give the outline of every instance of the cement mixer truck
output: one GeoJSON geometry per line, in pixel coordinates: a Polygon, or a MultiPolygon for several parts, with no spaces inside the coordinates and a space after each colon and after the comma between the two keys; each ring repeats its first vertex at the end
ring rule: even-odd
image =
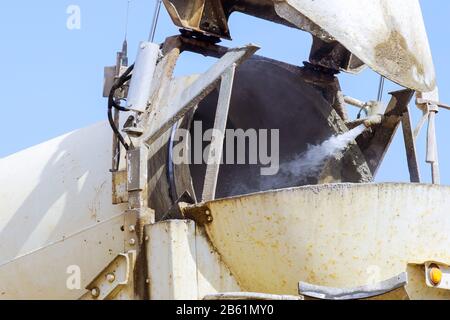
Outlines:
{"type": "Polygon", "coordinates": [[[449,109],[439,98],[431,52],[418,0],[257,0],[163,0],[163,5],[180,32],[161,43],[141,41],[134,64],[128,66],[125,47],[117,56],[116,66],[105,68],[104,96],[107,100],[108,121],[70,133],[0,160],[0,299],[35,299],[138,300],[183,299],[193,300],[272,299],[409,299],[450,298],[450,188],[440,184],[435,120],[439,109],[449,109]],[[310,33],[314,39],[308,60],[301,67],[257,55],[258,45],[229,48],[219,44],[233,35],[228,20],[235,11],[310,33]],[[342,92],[338,74],[344,72],[356,75],[367,67],[404,88],[391,94],[390,103],[357,100],[358,92],[342,92]],[[402,128],[411,184],[378,184],[373,181],[396,132],[402,128]],[[215,58],[216,62],[204,73],[176,77],[173,71],[180,56],[187,52],[215,58]],[[427,123],[427,159],[434,183],[423,185],[416,152],[416,137],[427,123]],[[411,101],[424,113],[416,128],[411,120],[411,101]],[[362,116],[355,120],[349,116],[348,108],[358,108],[362,116]]]}

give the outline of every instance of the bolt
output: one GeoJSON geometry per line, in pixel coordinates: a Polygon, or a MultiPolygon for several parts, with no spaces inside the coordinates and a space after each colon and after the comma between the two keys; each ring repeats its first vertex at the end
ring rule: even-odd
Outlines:
{"type": "Polygon", "coordinates": [[[148,284],[150,283],[150,279],[146,279],[145,283],[146,281],[146,284],[148,284]]]}
{"type": "Polygon", "coordinates": [[[136,244],[136,240],[134,239],[130,239],[129,242],[130,245],[134,246],[136,244]]]}
{"type": "Polygon", "coordinates": [[[91,290],[91,294],[93,298],[98,298],[100,296],[100,292],[99,288],[96,287],[91,290]]]}
{"type": "Polygon", "coordinates": [[[213,220],[213,219],[210,215],[207,219],[208,222],[212,222],[213,220]]]}
{"type": "Polygon", "coordinates": [[[205,213],[207,216],[210,216],[211,214],[210,210],[206,210],[205,213]]]}
{"type": "Polygon", "coordinates": [[[135,230],[136,230],[134,225],[130,225],[132,226],[129,226],[129,231],[131,232],[135,232],[135,230]]]}
{"type": "Polygon", "coordinates": [[[442,280],[442,272],[438,266],[437,265],[434,265],[430,266],[429,276],[431,283],[435,286],[441,285],[440,284],[442,280]]]}
{"type": "Polygon", "coordinates": [[[106,278],[108,282],[113,283],[115,280],[115,275],[112,273],[108,273],[110,274],[107,274],[106,278]]]}
{"type": "Polygon", "coordinates": [[[149,236],[145,236],[145,241],[149,241],[149,236]]]}

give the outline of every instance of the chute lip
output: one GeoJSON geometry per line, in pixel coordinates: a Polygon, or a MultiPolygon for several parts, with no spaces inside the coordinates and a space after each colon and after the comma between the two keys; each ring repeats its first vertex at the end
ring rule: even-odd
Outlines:
{"type": "Polygon", "coordinates": [[[348,1],[344,3],[328,0],[326,9],[318,12],[317,8],[321,6],[321,1],[307,2],[300,0],[281,0],[274,3],[275,11],[279,16],[300,28],[306,23],[304,18],[306,18],[329,34],[363,62],[375,72],[400,85],[421,92],[430,92],[436,88],[436,74],[420,5],[418,1],[409,1],[406,12],[402,1],[392,2],[385,2],[372,1],[368,2],[370,9],[376,8],[370,15],[360,13],[367,8],[364,2],[364,8],[358,6],[360,2],[348,1]],[[337,14],[336,8],[341,8],[340,12],[345,12],[345,16],[337,14]],[[346,10],[345,5],[355,7],[354,10],[346,10]],[[380,26],[375,33],[373,25],[380,26]],[[413,25],[410,21],[414,21],[413,25]]]}

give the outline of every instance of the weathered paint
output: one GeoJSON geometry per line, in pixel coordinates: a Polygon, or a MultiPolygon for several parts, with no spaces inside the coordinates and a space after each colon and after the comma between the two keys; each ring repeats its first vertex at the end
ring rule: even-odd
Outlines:
{"type": "Polygon", "coordinates": [[[237,11],[304,30],[327,42],[336,40],[366,64],[377,72],[407,88],[427,92],[434,89],[436,80],[434,67],[419,0],[313,0],[226,0],[210,2],[204,0],[180,1],[164,0],[165,5],[174,23],[183,28],[225,38],[230,36],[226,21],[232,12],[237,11]]]}
{"type": "Polygon", "coordinates": [[[123,214],[126,206],[122,205],[116,206],[112,205],[112,190],[110,169],[111,161],[111,132],[106,122],[88,128],[76,131],[0,160],[0,298],[9,299],[15,298],[32,299],[72,299],[80,297],[84,292],[84,287],[111,261],[124,250],[124,236],[121,228],[124,222],[123,214]],[[68,290],[65,281],[71,276],[67,272],[67,268],[74,265],[81,267],[81,290],[68,290]]]}
{"type": "MultiPolygon", "coordinates": [[[[340,184],[295,188],[215,201],[204,204],[211,210],[213,222],[206,225],[207,232],[213,244],[244,290],[276,294],[296,294],[298,281],[325,286],[343,288],[354,287],[385,280],[410,269],[414,271],[426,262],[433,261],[450,265],[450,216],[448,212],[450,205],[450,187],[413,184],[340,184]]],[[[424,272],[411,272],[410,284],[407,288],[411,298],[450,297],[448,291],[426,288],[424,272]]]]}
{"type": "Polygon", "coordinates": [[[281,17],[300,27],[306,17],[322,28],[354,54],[377,72],[405,87],[424,92],[432,91],[436,85],[436,79],[433,61],[426,31],[424,24],[420,5],[418,0],[364,0],[318,0],[312,1],[296,0],[275,1],[275,9],[281,17]]]}
{"type": "Polygon", "coordinates": [[[147,248],[150,299],[155,300],[195,300],[202,299],[207,295],[223,292],[241,292],[240,288],[233,276],[209,242],[204,230],[192,221],[186,220],[170,220],[147,226],[147,233],[149,237],[147,248]]]}

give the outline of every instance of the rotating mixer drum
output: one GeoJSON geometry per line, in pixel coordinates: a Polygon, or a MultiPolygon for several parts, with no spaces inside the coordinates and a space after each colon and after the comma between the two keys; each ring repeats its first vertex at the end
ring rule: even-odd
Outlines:
{"type": "MultiPolygon", "coordinates": [[[[265,129],[269,130],[268,139],[270,145],[270,129],[279,129],[279,153],[280,167],[293,160],[311,145],[319,144],[333,135],[347,131],[344,122],[333,107],[337,102],[338,81],[334,76],[316,72],[268,59],[255,56],[244,63],[237,69],[227,125],[227,129],[265,129]]],[[[328,182],[367,182],[372,180],[372,176],[362,153],[356,144],[352,144],[344,154],[338,154],[330,160],[319,175],[311,176],[305,179],[279,172],[273,176],[262,176],[260,170],[268,165],[236,164],[223,164],[220,168],[216,197],[221,198],[275,189],[328,182]]],[[[150,160],[150,201],[160,219],[170,209],[173,203],[187,191],[193,199],[201,197],[207,164],[174,165],[170,158],[173,147],[177,142],[172,141],[173,131],[165,134],[159,143],[152,147],[152,156],[150,160]]],[[[203,100],[194,114],[186,117],[178,124],[178,128],[190,129],[191,135],[190,143],[183,138],[179,143],[188,143],[190,150],[195,150],[197,141],[203,141],[195,136],[193,121],[201,121],[203,133],[213,127],[218,95],[217,89],[203,100]]],[[[203,142],[202,151],[211,142],[203,142]]],[[[226,159],[226,147],[224,147],[224,159],[226,159]]],[[[250,147],[247,141],[246,153],[250,147]]],[[[193,152],[190,152],[193,164],[193,152]]]]}

